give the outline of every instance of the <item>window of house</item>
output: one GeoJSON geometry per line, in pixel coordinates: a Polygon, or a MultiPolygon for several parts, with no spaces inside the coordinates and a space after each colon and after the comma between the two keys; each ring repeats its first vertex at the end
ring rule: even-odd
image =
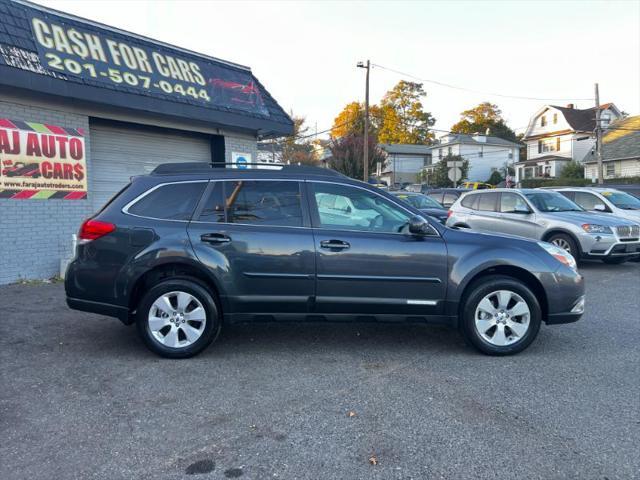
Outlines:
{"type": "Polygon", "coordinates": [[[543,166],[541,165],[539,165],[535,167],[535,176],[538,177],[542,177],[543,175],[543,166]]]}
{"type": "Polygon", "coordinates": [[[195,209],[208,182],[189,182],[187,183],[176,183],[164,185],[155,189],[140,199],[127,210],[128,213],[144,217],[168,220],[189,220],[195,209]]]}
{"type": "Polygon", "coordinates": [[[448,147],[447,151],[448,156],[451,156],[452,154],[452,147],[448,147]]]}
{"type": "Polygon", "coordinates": [[[543,127],[547,125],[547,121],[546,116],[543,115],[541,118],[541,126],[543,127]]]}
{"type": "Polygon", "coordinates": [[[615,164],[612,162],[608,162],[610,163],[606,163],[606,176],[609,177],[614,177],[615,175],[615,164]]]}
{"type": "Polygon", "coordinates": [[[482,158],[483,156],[483,148],[481,145],[479,152],[479,157],[482,158]]]}
{"type": "Polygon", "coordinates": [[[610,124],[611,120],[611,115],[608,113],[603,113],[600,118],[601,118],[601,125],[602,127],[606,127],[610,124]]]}
{"type": "Polygon", "coordinates": [[[538,153],[544,153],[558,151],[560,147],[560,137],[556,137],[555,139],[553,138],[542,139],[538,141],[538,153]]]}
{"type": "Polygon", "coordinates": [[[508,158],[511,159],[515,158],[514,157],[514,155],[513,151],[510,150],[508,154],[508,158]]]}
{"type": "Polygon", "coordinates": [[[529,167],[525,168],[525,173],[524,177],[525,179],[529,179],[533,177],[533,173],[534,169],[533,167],[529,167]]]}
{"type": "Polygon", "coordinates": [[[442,159],[443,155],[443,150],[441,147],[438,151],[438,158],[441,159],[442,159]]]}
{"type": "Polygon", "coordinates": [[[282,181],[243,181],[225,182],[225,190],[227,217],[227,223],[285,226],[303,226],[300,191],[298,182],[282,181]]]}
{"type": "Polygon", "coordinates": [[[553,116],[553,124],[557,124],[558,118],[558,117],[557,113],[554,113],[553,116]]]}

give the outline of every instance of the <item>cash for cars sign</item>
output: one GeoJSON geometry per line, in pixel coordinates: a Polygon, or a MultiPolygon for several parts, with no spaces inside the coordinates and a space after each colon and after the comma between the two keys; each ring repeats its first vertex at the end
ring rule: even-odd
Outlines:
{"type": "Polygon", "coordinates": [[[66,128],[53,125],[6,119],[0,119],[0,198],[23,199],[67,199],[72,200],[87,199],[87,183],[84,130],[80,129],[66,128]]]}

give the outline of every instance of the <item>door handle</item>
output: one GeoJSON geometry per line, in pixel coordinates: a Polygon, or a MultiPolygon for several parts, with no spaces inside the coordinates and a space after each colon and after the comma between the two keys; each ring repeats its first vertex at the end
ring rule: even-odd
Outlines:
{"type": "Polygon", "coordinates": [[[201,235],[201,241],[208,243],[214,244],[229,243],[231,242],[231,238],[225,234],[215,233],[208,233],[201,235]]]}
{"type": "Polygon", "coordinates": [[[350,244],[347,242],[339,240],[324,240],[320,242],[320,244],[321,248],[341,250],[350,248],[350,244]]]}

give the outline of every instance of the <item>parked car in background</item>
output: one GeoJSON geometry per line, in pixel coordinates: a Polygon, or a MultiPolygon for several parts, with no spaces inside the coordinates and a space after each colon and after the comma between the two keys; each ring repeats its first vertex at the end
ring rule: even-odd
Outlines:
{"type": "Polygon", "coordinates": [[[495,186],[487,183],[481,182],[476,182],[469,181],[461,183],[460,187],[462,188],[475,190],[486,189],[491,189],[496,188],[495,186]]]}
{"type": "Polygon", "coordinates": [[[280,170],[212,168],[205,163],[164,164],[149,175],[138,176],[94,216],[81,225],[76,255],[67,270],[64,283],[69,307],[115,317],[127,324],[135,323],[142,340],[154,353],[174,359],[196,355],[216,339],[223,323],[272,320],[379,321],[433,322],[457,327],[469,343],[486,354],[505,355],[523,351],[536,337],[542,322],[553,324],[577,321],[584,312],[584,280],[577,271],[574,259],[562,249],[547,243],[449,229],[389,193],[324,168],[286,166],[280,170]],[[326,200],[376,214],[371,222],[362,222],[352,214],[350,223],[322,207],[326,200]]]}
{"type": "Polygon", "coordinates": [[[404,189],[405,191],[419,193],[423,193],[427,192],[430,188],[428,185],[424,184],[408,184],[404,189]]]}
{"type": "Polygon", "coordinates": [[[550,190],[532,189],[498,189],[490,191],[476,191],[468,193],[454,204],[450,209],[451,213],[446,224],[451,227],[462,227],[487,232],[508,234],[537,239],[551,243],[569,252],[575,259],[588,258],[602,259],[606,263],[620,263],[640,255],[640,225],[625,219],[600,213],[587,212],[578,205],[559,193],[550,190]]]}
{"type": "Polygon", "coordinates": [[[471,191],[470,189],[460,188],[438,188],[436,189],[427,189],[424,193],[442,205],[446,208],[449,208],[459,198],[466,193],[471,191]]]}
{"type": "Polygon", "coordinates": [[[576,203],[584,209],[590,211],[605,213],[640,223],[640,200],[629,193],[614,189],[595,187],[564,187],[555,190],[576,203]]]}
{"type": "Polygon", "coordinates": [[[430,197],[419,193],[403,191],[398,192],[391,192],[393,195],[409,204],[424,213],[438,219],[443,225],[446,221],[448,216],[448,210],[430,197]]]}

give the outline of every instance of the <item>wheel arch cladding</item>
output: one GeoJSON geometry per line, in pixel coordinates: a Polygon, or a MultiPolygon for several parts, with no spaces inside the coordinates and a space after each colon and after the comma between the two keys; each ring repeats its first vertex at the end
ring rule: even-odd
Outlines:
{"type": "Polygon", "coordinates": [[[484,277],[498,275],[509,277],[521,281],[531,290],[538,300],[542,311],[542,318],[546,320],[548,313],[548,302],[547,295],[542,284],[538,278],[530,272],[524,268],[511,265],[496,265],[484,269],[475,273],[464,281],[459,287],[462,293],[459,298],[458,309],[459,315],[466,299],[475,283],[484,277]]]}
{"type": "Polygon", "coordinates": [[[221,294],[221,290],[215,279],[204,269],[189,262],[183,262],[175,261],[173,262],[160,264],[152,268],[137,278],[130,291],[128,302],[130,312],[133,312],[146,291],[154,285],[164,280],[179,277],[187,277],[196,281],[209,290],[217,303],[220,310],[220,316],[226,308],[224,301],[225,296],[221,294]]]}

